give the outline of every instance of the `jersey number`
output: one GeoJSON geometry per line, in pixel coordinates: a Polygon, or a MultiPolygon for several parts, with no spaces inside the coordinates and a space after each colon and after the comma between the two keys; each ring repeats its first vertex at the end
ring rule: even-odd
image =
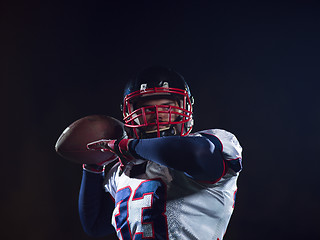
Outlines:
{"type": "Polygon", "coordinates": [[[140,184],[133,193],[132,190],[129,186],[121,189],[117,192],[115,202],[116,208],[118,208],[118,212],[115,216],[115,219],[117,231],[120,231],[123,240],[158,239],[168,239],[167,234],[167,219],[165,213],[166,190],[164,185],[161,180],[146,180],[140,184]],[[130,219],[130,214],[141,214],[141,219],[138,219],[142,226],[142,232],[135,232],[133,236],[132,235],[129,221],[130,219]],[[138,208],[138,212],[134,213],[130,212],[130,207],[138,208]],[[133,194],[132,200],[129,201],[131,194],[133,194]],[[132,206],[128,206],[129,203],[132,206]]]}

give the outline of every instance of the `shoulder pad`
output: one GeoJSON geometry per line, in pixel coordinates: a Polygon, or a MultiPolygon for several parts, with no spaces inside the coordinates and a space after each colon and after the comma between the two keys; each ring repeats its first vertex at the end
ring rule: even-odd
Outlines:
{"type": "Polygon", "coordinates": [[[210,130],[205,130],[197,132],[197,134],[201,134],[203,136],[207,138],[217,146],[221,150],[223,158],[227,161],[228,166],[234,170],[234,171],[238,172],[242,170],[242,148],[239,143],[239,142],[235,136],[231,133],[225,130],[219,129],[208,129],[210,130]]]}

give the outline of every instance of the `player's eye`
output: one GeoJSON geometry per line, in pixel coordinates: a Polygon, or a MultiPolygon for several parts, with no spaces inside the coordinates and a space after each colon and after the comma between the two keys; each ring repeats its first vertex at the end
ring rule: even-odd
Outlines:
{"type": "Polygon", "coordinates": [[[150,113],[155,111],[154,108],[155,107],[145,107],[145,111],[146,113],[150,113]]]}

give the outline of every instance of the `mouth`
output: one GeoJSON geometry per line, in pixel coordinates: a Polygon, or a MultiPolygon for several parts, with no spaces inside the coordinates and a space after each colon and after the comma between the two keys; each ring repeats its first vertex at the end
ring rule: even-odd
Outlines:
{"type": "MultiPolygon", "coordinates": [[[[164,131],[170,129],[170,126],[159,126],[159,131],[164,131]]],[[[150,133],[154,133],[158,131],[158,128],[154,128],[156,129],[146,130],[145,133],[149,134],[150,133]]]]}

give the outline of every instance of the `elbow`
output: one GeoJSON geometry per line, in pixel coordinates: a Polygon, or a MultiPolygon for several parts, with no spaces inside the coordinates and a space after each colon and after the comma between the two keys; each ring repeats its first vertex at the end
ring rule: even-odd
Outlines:
{"type": "Polygon", "coordinates": [[[201,155],[197,156],[197,158],[196,162],[198,163],[197,165],[193,167],[192,172],[190,172],[190,175],[195,179],[201,181],[209,182],[211,183],[219,181],[223,176],[225,172],[225,163],[222,157],[218,152],[217,154],[203,155],[201,155]]]}
{"type": "Polygon", "coordinates": [[[218,181],[222,178],[224,171],[222,170],[221,172],[220,170],[218,171],[214,170],[216,171],[209,171],[211,172],[205,171],[201,172],[203,173],[197,174],[195,175],[195,179],[201,181],[212,183],[214,183],[218,181]]]}
{"type": "Polygon", "coordinates": [[[80,214],[80,220],[82,227],[83,230],[88,236],[93,237],[104,237],[114,232],[113,226],[110,224],[105,223],[107,222],[101,222],[97,220],[93,220],[91,219],[85,218],[85,216],[80,214]]]}
{"type": "Polygon", "coordinates": [[[89,236],[92,237],[98,237],[99,234],[98,233],[96,230],[96,228],[94,228],[94,224],[90,224],[82,219],[81,220],[81,216],[80,214],[80,218],[83,231],[89,236]]]}
{"type": "Polygon", "coordinates": [[[223,177],[224,173],[224,168],[223,170],[219,169],[218,170],[214,169],[210,169],[211,171],[204,170],[190,173],[187,174],[190,176],[194,179],[198,181],[211,183],[215,183],[217,182],[223,177]]]}

